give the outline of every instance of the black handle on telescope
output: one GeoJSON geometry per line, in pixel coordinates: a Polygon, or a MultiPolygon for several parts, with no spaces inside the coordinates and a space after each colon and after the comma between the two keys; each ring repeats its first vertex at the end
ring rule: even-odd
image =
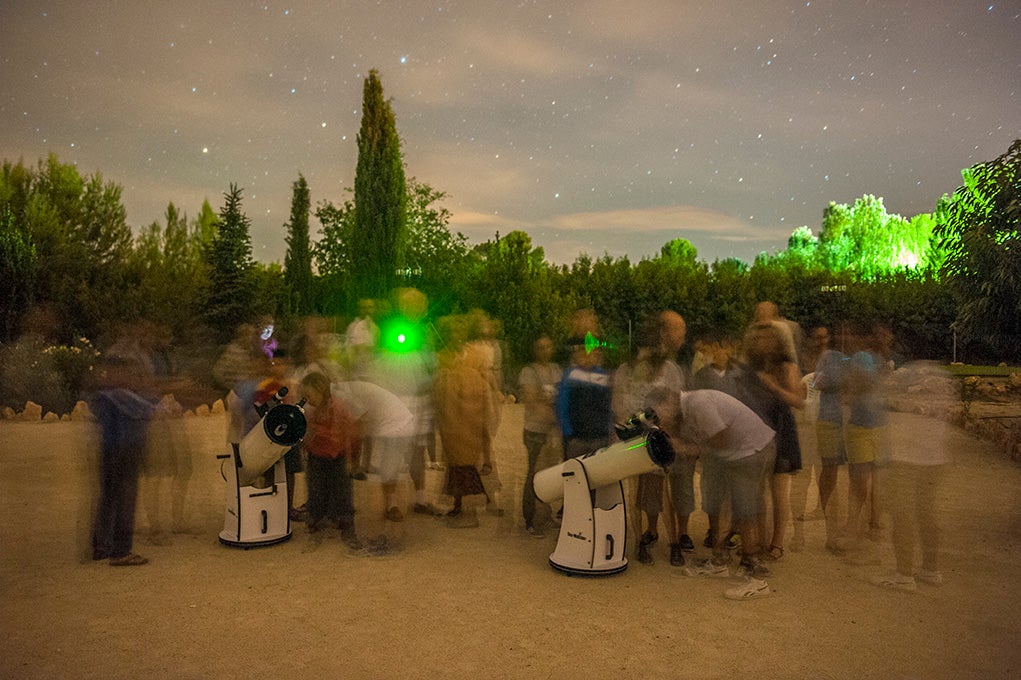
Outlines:
{"type": "Polygon", "coordinates": [[[606,534],[608,549],[605,559],[608,560],[612,559],[614,552],[614,538],[612,534],[606,534]]]}

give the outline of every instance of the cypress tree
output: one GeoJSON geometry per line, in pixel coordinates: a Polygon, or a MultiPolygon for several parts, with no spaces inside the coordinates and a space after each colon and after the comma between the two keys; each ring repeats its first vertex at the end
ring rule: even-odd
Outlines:
{"type": "Polygon", "coordinates": [[[384,100],[382,87],[377,71],[373,69],[365,81],[363,95],[363,116],[358,137],[358,157],[354,187],[355,225],[352,246],[352,260],[355,289],[359,297],[383,297],[399,283],[399,271],[403,266],[403,249],[406,226],[406,186],[399,139],[390,102],[384,100]]]}
{"type": "Polygon", "coordinates": [[[312,258],[309,233],[310,193],[305,179],[301,174],[293,186],[290,221],[286,226],[288,234],[285,239],[288,247],[284,262],[284,279],[289,295],[290,312],[298,314],[306,314],[311,310],[312,276],[311,260],[312,258]]]}

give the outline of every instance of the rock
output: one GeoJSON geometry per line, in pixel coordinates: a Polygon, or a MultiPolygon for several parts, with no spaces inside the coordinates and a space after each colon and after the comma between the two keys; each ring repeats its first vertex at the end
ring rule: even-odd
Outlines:
{"type": "Polygon", "coordinates": [[[84,421],[92,419],[92,415],[86,402],[82,401],[78,401],[75,406],[70,415],[70,419],[74,421],[84,421]]]}
{"type": "Polygon", "coordinates": [[[46,412],[42,419],[45,423],[59,422],[60,418],[55,412],[50,411],[46,412]]]}
{"type": "Polygon", "coordinates": [[[177,401],[173,394],[166,394],[161,400],[157,406],[157,413],[163,417],[168,417],[177,418],[182,416],[184,409],[177,401]]]}
{"type": "Polygon", "coordinates": [[[18,419],[29,422],[39,422],[42,417],[42,407],[34,402],[28,401],[25,406],[18,419]]]}
{"type": "Polygon", "coordinates": [[[202,404],[195,408],[196,415],[206,417],[210,415],[210,409],[208,405],[202,404]]]}
{"type": "Polygon", "coordinates": [[[2,419],[8,420],[15,419],[17,416],[16,412],[10,407],[4,407],[2,413],[2,419]]]}
{"type": "Polygon", "coordinates": [[[211,413],[218,415],[225,413],[225,407],[224,403],[222,399],[217,399],[212,405],[211,409],[211,413]]]}

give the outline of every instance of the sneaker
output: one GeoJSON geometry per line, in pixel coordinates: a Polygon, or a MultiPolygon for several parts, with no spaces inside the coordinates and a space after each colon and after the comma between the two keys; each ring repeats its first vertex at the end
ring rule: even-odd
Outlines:
{"type": "Polygon", "coordinates": [[[526,525],[525,530],[527,534],[533,538],[540,539],[545,537],[546,535],[545,531],[541,528],[531,525],[526,525]]]}
{"type": "Polygon", "coordinates": [[[302,522],[306,521],[306,512],[297,508],[291,508],[288,513],[290,522],[302,522]]]}
{"type": "Polygon", "coordinates": [[[724,541],[723,547],[729,550],[737,550],[741,545],[741,536],[736,532],[730,532],[727,536],[724,541]]]}
{"type": "Polygon", "coordinates": [[[942,573],[938,570],[931,570],[921,569],[915,573],[915,579],[931,585],[940,586],[944,584],[944,578],[942,573]]]}
{"type": "Polygon", "coordinates": [[[672,566],[681,567],[685,565],[685,560],[683,552],[683,547],[682,543],[670,544],[670,563],[672,566]]]}
{"type": "Polygon", "coordinates": [[[404,517],[398,507],[395,506],[388,509],[385,514],[385,519],[390,521],[399,522],[403,521],[404,517]]]}
{"type": "Polygon", "coordinates": [[[654,563],[654,559],[648,549],[650,544],[646,543],[643,539],[639,544],[637,548],[637,560],[641,563],[650,565],[654,563]]]}
{"type": "Polygon", "coordinates": [[[742,585],[729,589],[724,592],[724,596],[729,599],[736,600],[743,600],[754,599],[768,596],[772,594],[767,582],[763,580],[755,578],[748,578],[742,585]]]}
{"type": "Polygon", "coordinates": [[[710,559],[702,559],[691,565],[684,567],[683,572],[685,576],[696,577],[729,578],[730,572],[727,564],[716,564],[710,559]]]}
{"type": "Polygon", "coordinates": [[[917,584],[915,578],[894,571],[873,575],[868,580],[873,584],[881,587],[909,592],[915,592],[917,589],[917,584]]]}
{"type": "Polygon", "coordinates": [[[713,548],[715,540],[715,534],[711,531],[707,531],[706,535],[703,541],[703,546],[707,548],[713,548]]]}
{"type": "Polygon", "coordinates": [[[695,548],[692,538],[688,534],[683,534],[679,540],[679,544],[682,551],[687,552],[694,552],[695,548]]]}
{"type": "Polygon", "coordinates": [[[741,557],[739,565],[739,571],[754,579],[758,579],[770,575],[770,571],[768,567],[759,560],[756,556],[745,555],[741,557]]]}

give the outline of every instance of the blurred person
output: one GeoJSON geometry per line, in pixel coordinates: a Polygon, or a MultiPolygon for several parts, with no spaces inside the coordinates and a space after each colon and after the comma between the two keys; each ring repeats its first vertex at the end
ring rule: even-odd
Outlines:
{"type": "Polygon", "coordinates": [[[307,431],[301,446],[308,455],[307,485],[308,489],[307,529],[310,534],[318,533],[326,520],[331,521],[341,532],[341,538],[348,546],[356,549],[361,547],[355,529],[352,481],[347,472],[347,461],[356,452],[357,436],[354,421],[345,402],[332,394],[330,381],[323,373],[311,372],[300,381],[300,393],[310,407],[307,431]]]}
{"type": "MultiPolygon", "coordinates": [[[[840,350],[827,348],[821,353],[815,368],[811,388],[818,393],[818,413],[815,425],[815,439],[820,465],[818,479],[819,501],[824,515],[826,531],[826,550],[839,556],[846,552],[839,546],[840,510],[836,507],[835,496],[839,467],[848,463],[845,439],[845,419],[843,402],[844,382],[850,358],[840,350]]],[[[845,341],[841,333],[841,345],[845,341]]]]}
{"type": "Polygon", "coordinates": [[[145,352],[153,371],[152,399],[161,399],[156,405],[150,424],[141,477],[142,498],[149,529],[147,542],[154,545],[167,545],[170,539],[163,522],[164,507],[161,501],[169,493],[170,503],[170,532],[182,533],[188,530],[186,514],[186,496],[193,470],[192,453],[181,423],[175,420],[183,412],[175,398],[194,392],[197,388],[193,381],[176,370],[170,351],[171,338],[169,329],[153,324],[142,324],[140,347],[145,352]]]}
{"type": "MultiPolygon", "coordinates": [[[[648,406],[648,394],[655,388],[667,389],[679,394],[683,387],[683,377],[677,364],[668,359],[668,353],[662,337],[662,323],[658,313],[643,320],[637,331],[635,340],[636,350],[634,357],[619,367],[612,377],[612,409],[616,422],[624,423],[632,416],[645,410],[648,406]]],[[[640,475],[637,481],[637,507],[646,519],[646,528],[639,538],[636,557],[640,563],[651,564],[655,561],[649,549],[658,541],[658,522],[660,514],[664,512],[664,488],[666,484],[666,472],[658,470],[640,475]]],[[[685,563],[679,542],[671,541],[671,564],[681,566],[685,563]]]]}
{"type": "MultiPolygon", "coordinates": [[[[288,390],[281,403],[297,404],[299,400],[299,384],[293,377],[293,366],[285,350],[278,348],[274,355],[270,356],[267,361],[260,362],[263,372],[261,376],[256,377],[257,382],[252,397],[256,412],[260,420],[265,414],[264,406],[284,387],[288,390]]],[[[291,448],[283,455],[287,488],[288,511],[290,522],[301,522],[305,520],[305,513],[294,506],[296,475],[304,471],[304,462],[300,444],[291,448]]],[[[271,467],[265,474],[271,476],[274,471],[271,467]]]]}
{"type": "Polygon", "coordinates": [[[145,397],[152,388],[152,366],[135,337],[123,334],[105,353],[95,376],[95,387],[88,402],[100,428],[100,491],[92,535],[93,560],[109,560],[110,566],[135,566],[147,564],[148,559],[132,552],[139,474],[143,459],[149,424],[154,408],[152,400],[145,397]]]}
{"type": "Polygon", "coordinates": [[[868,518],[867,538],[878,540],[882,534],[879,519],[879,495],[876,482],[876,464],[884,447],[886,416],[880,387],[887,371],[893,336],[884,324],[874,323],[858,333],[856,346],[861,347],[849,359],[844,382],[844,392],[849,402],[849,415],[845,432],[845,438],[849,472],[848,515],[837,548],[845,550],[858,548],[859,525],[864,510],[868,518]]]}
{"type": "Polygon", "coordinates": [[[790,494],[792,478],[802,467],[801,452],[796,423],[792,409],[804,408],[805,392],[800,371],[787,347],[782,334],[775,323],[756,323],[746,336],[745,358],[746,364],[738,380],[742,401],[752,408],[775,433],[775,463],[767,485],[772,504],[772,523],[763,512],[760,518],[760,534],[767,547],[761,557],[768,561],[778,561],[784,557],[784,544],[790,512],[790,494]]]}
{"type": "Polygon", "coordinates": [[[798,365],[803,337],[803,332],[798,324],[782,317],[778,307],[773,301],[763,301],[756,304],[753,313],[753,318],[747,329],[742,347],[746,352],[748,345],[748,336],[756,325],[769,324],[773,325],[779,330],[786,353],[796,365],[798,365]]]}
{"type": "Polygon", "coordinates": [[[406,288],[395,292],[395,313],[381,321],[381,341],[369,371],[370,380],[398,397],[411,413],[413,417],[412,433],[406,442],[409,450],[401,455],[408,460],[408,470],[414,486],[413,512],[428,515],[442,514],[427,498],[425,490],[425,462],[428,449],[428,438],[434,434],[433,382],[436,369],[436,357],[432,349],[425,320],[428,304],[426,297],[418,290],[406,288]]]}
{"type": "MultiPolygon", "coordinates": [[[[666,505],[666,527],[671,539],[670,543],[671,565],[680,566],[684,563],[683,552],[693,552],[694,544],[689,534],[689,526],[690,516],[695,507],[694,473],[698,460],[697,456],[685,456],[680,458],[667,468],[667,489],[669,493],[666,505]]],[[[678,312],[671,310],[664,310],[659,313],[659,332],[661,349],[666,355],[668,362],[676,366],[680,377],[681,390],[691,389],[693,373],[686,371],[680,357],[687,338],[687,324],[678,312]]]]}
{"type": "Polygon", "coordinates": [[[444,492],[455,500],[453,507],[447,514],[448,526],[455,528],[472,528],[480,525],[474,506],[466,506],[463,502],[464,496],[488,496],[478,467],[481,454],[492,437],[493,412],[498,406],[488,373],[489,367],[483,352],[476,344],[466,343],[459,347],[449,345],[445,351],[434,383],[436,416],[436,425],[446,460],[446,479],[444,492]]]}
{"type": "MultiPolygon", "coordinates": [[[[711,334],[703,340],[709,362],[693,377],[693,389],[712,389],[737,397],[738,391],[736,379],[739,372],[733,362],[737,349],[733,340],[715,334],[711,334]]],[[[718,518],[709,516],[709,525],[702,545],[711,549],[715,543],[717,534],[722,529],[717,524],[718,518]]],[[[725,533],[724,544],[728,549],[735,550],[739,544],[739,536],[736,531],[730,530],[725,533]]]]}
{"type": "Polygon", "coordinates": [[[469,312],[464,319],[467,332],[467,344],[473,348],[487,381],[495,407],[489,413],[490,422],[483,435],[483,444],[481,453],[482,463],[479,470],[486,488],[487,502],[487,512],[499,516],[505,514],[500,502],[502,484],[493,451],[492,445],[498,431],[501,419],[501,407],[504,397],[502,390],[502,350],[496,339],[497,323],[482,311],[477,309],[469,312]]]}
{"type": "Polygon", "coordinates": [[[543,335],[533,343],[533,362],[521,369],[518,382],[520,399],[524,405],[524,416],[523,439],[526,451],[527,465],[522,494],[522,512],[526,532],[538,538],[545,536],[544,527],[536,525],[536,498],[533,485],[533,480],[541,453],[555,435],[557,428],[555,407],[557,387],[562,371],[561,367],[552,360],[555,348],[551,337],[543,335]]]}
{"type": "Polygon", "coordinates": [[[375,300],[370,299],[363,299],[358,302],[358,316],[347,326],[345,337],[349,366],[349,374],[352,379],[359,380],[366,379],[372,358],[379,341],[379,328],[375,319],[377,309],[375,300]]]}
{"type": "MultiPolygon", "coordinates": [[[[895,561],[895,570],[871,576],[871,582],[884,587],[908,591],[916,590],[918,581],[937,586],[944,584],[944,577],[939,567],[939,555],[941,546],[940,501],[951,460],[946,443],[946,423],[938,423],[931,429],[911,440],[912,445],[893,447],[889,463],[880,466],[877,472],[885,503],[892,517],[892,539],[895,561]],[[916,551],[920,546],[921,564],[916,563],[916,551]]],[[[910,370],[925,370],[925,366],[917,365],[910,370]]]]}
{"type": "Polygon", "coordinates": [[[796,475],[792,482],[791,498],[794,531],[790,546],[793,551],[801,550],[805,544],[804,526],[807,521],[821,520],[825,518],[821,495],[812,511],[807,510],[809,488],[811,481],[821,475],[821,463],[817,441],[816,427],[819,411],[819,393],[815,386],[815,369],[823,353],[829,349],[830,339],[829,330],[824,326],[818,326],[811,329],[806,338],[800,358],[800,368],[803,374],[802,380],[806,395],[804,408],[795,410],[795,415],[802,452],[802,459],[804,474],[796,475]]]}

